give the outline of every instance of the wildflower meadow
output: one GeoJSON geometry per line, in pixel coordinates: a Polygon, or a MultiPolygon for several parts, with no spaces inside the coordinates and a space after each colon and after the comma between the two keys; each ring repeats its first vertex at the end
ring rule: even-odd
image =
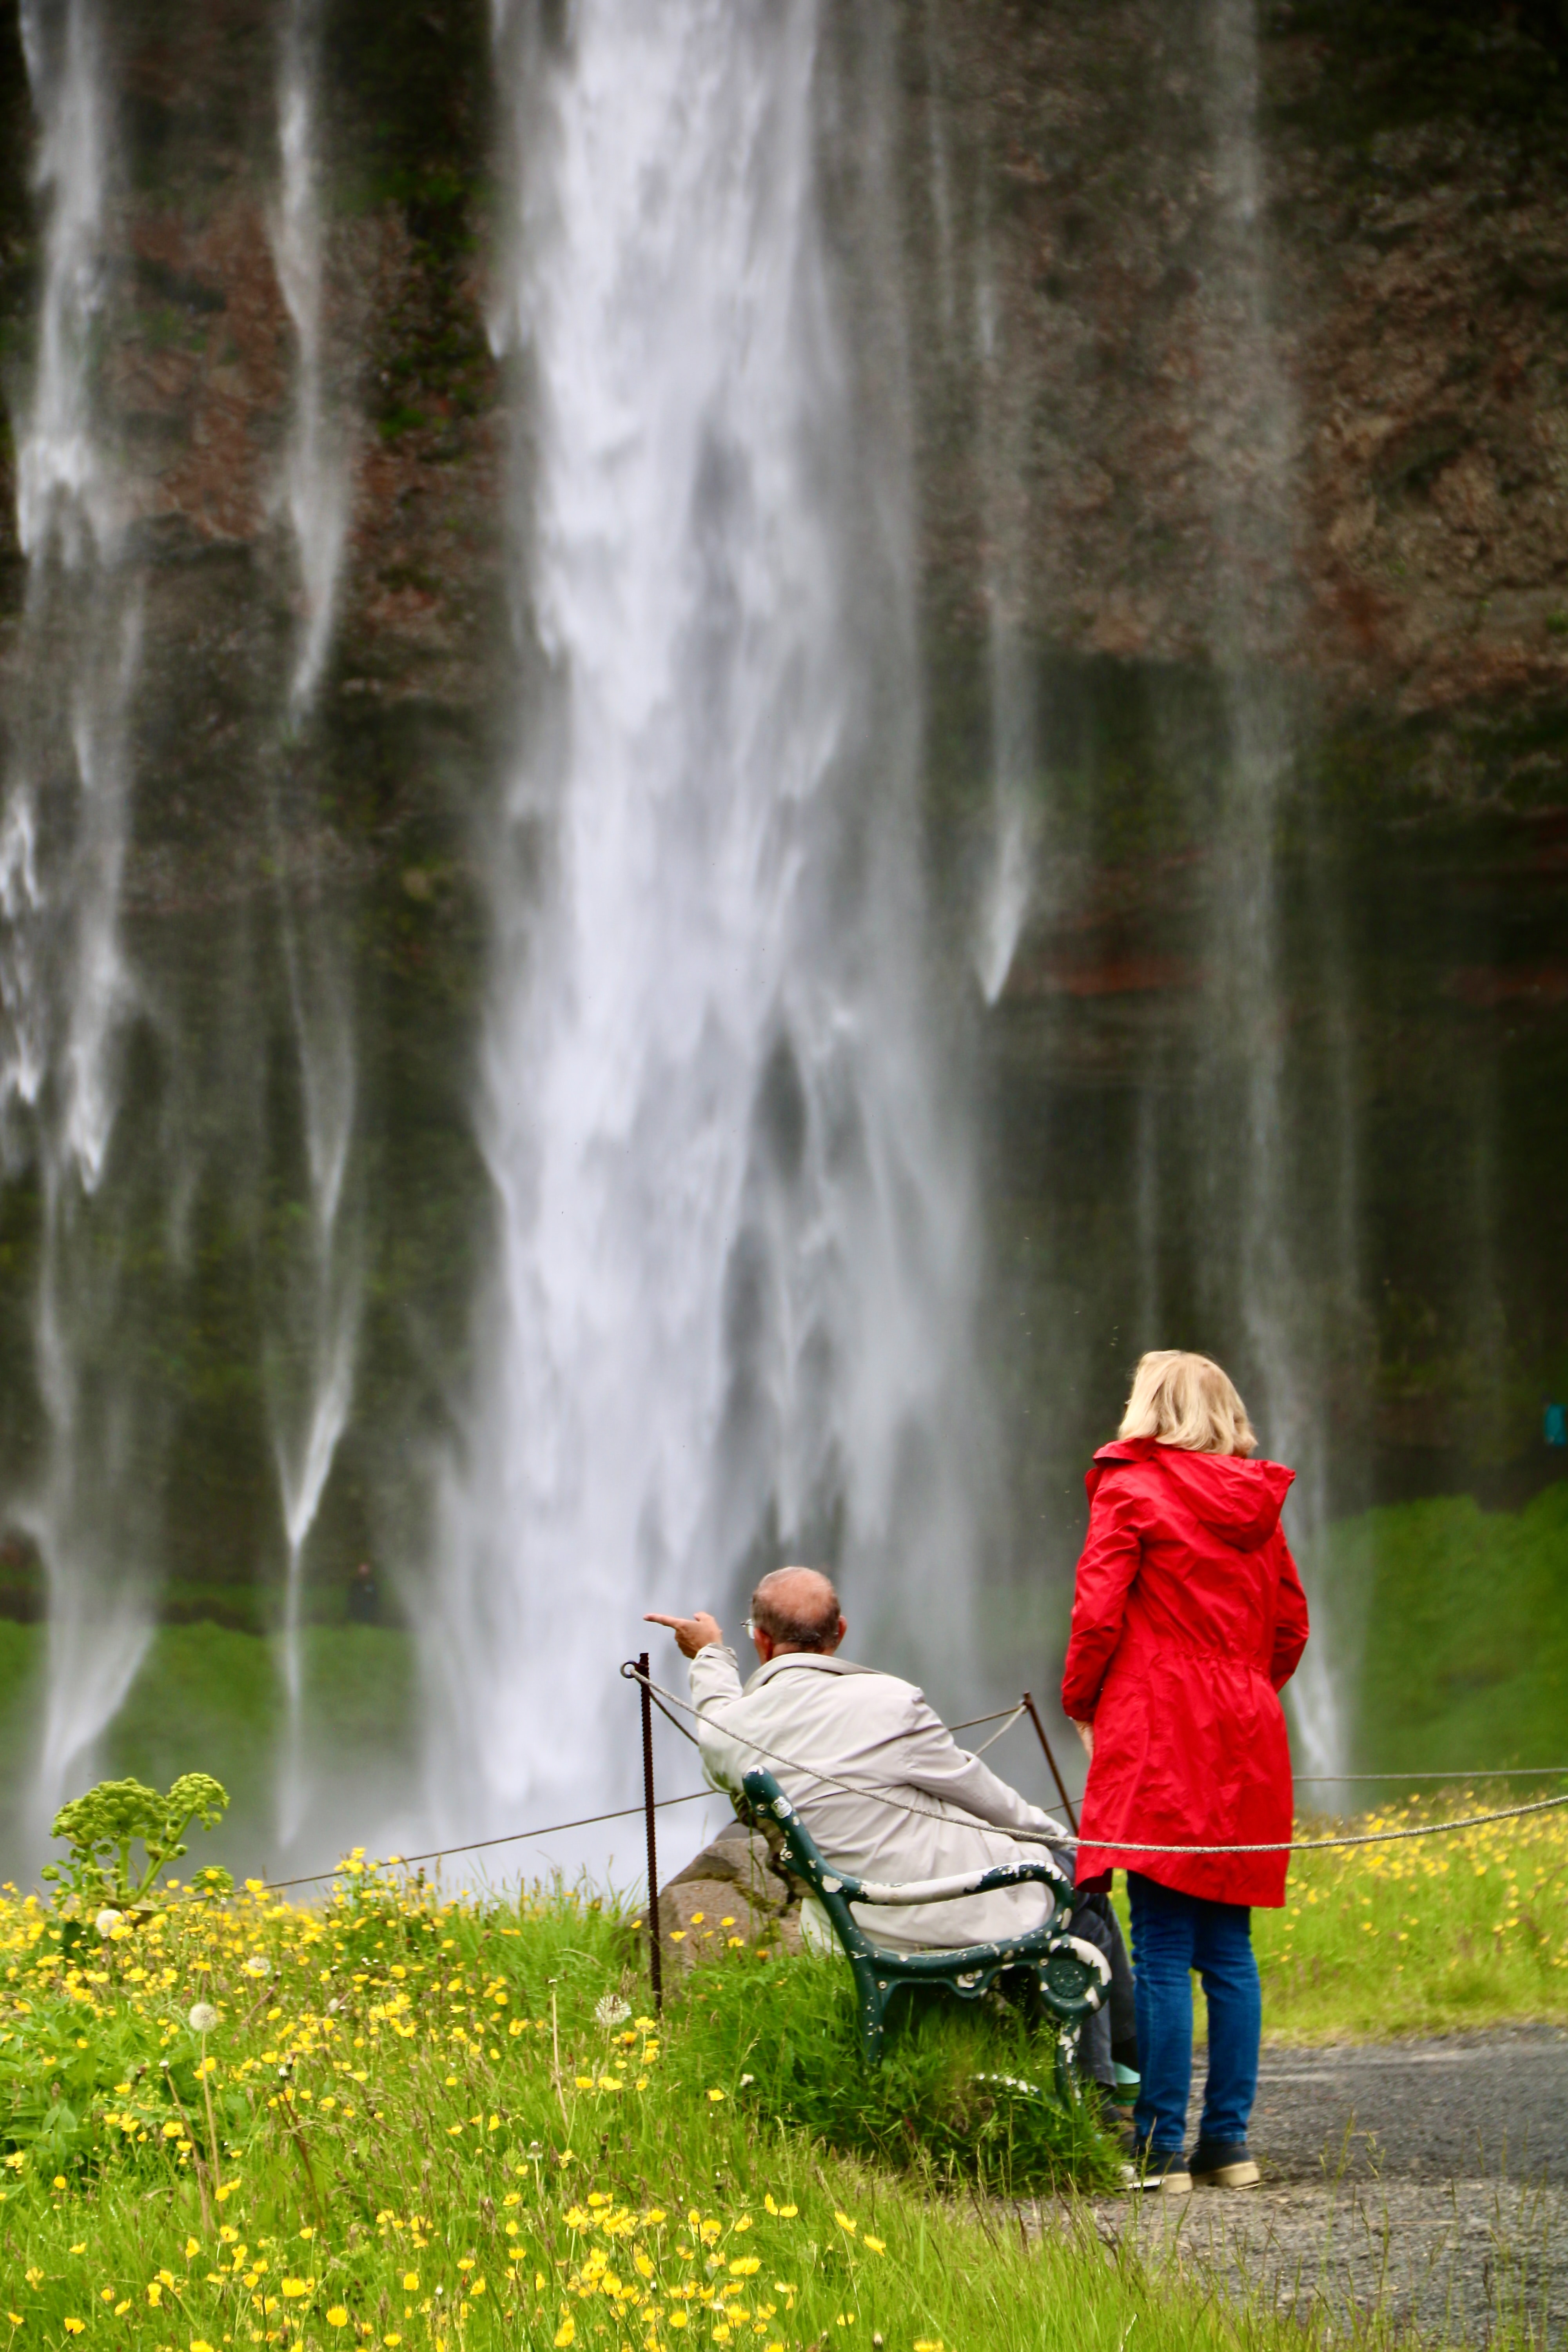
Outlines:
{"type": "MultiPolygon", "coordinates": [[[[752,2346],[755,2352],[970,2352],[1100,2347],[1234,2344],[1284,2325],[1152,2282],[1084,2228],[1026,2231],[1021,2189],[1110,2187],[1111,2154],[1091,2125],[1051,2106],[1047,2052],[1029,2052],[1016,2021],[916,2017],[894,2033],[879,2079],[861,2071],[837,1963],[756,1952],[726,1933],[655,2017],[636,1913],[582,1886],[459,1894],[354,1853],[318,1905],[281,1901],[262,1884],[160,1883],[130,1912],[5,1890],[0,1922],[0,2344],[208,2352],[251,2345],[443,2352],[498,2347],[752,2346]]],[[[1376,2032],[1564,2010],[1568,1828],[1554,1815],[1444,1840],[1302,1857],[1286,1913],[1259,1918],[1269,2030],[1376,2032]]]]}

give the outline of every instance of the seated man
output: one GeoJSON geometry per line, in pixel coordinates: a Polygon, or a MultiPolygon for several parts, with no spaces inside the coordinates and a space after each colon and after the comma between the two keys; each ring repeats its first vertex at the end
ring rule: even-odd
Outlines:
{"type": "MultiPolygon", "coordinates": [[[[844,1660],[837,1654],[847,1627],[833,1583],[816,1570],[794,1566],[773,1571],[756,1587],[748,1627],[761,1664],[742,1689],[736,1660],[715,1618],[704,1612],[687,1619],[649,1613],[648,1622],[668,1626],[688,1659],[703,1767],[712,1785],[739,1797],[747,1769],[768,1769],[798,1809],[824,1856],[854,1875],[895,1884],[972,1872],[1029,1858],[1031,1847],[1068,1837],[1065,1826],[1016,1793],[955,1742],[918,1688],[890,1675],[844,1660]],[[1014,1843],[1016,1832],[1034,1833],[1027,1846],[1014,1843]]],[[[856,1906],[856,1917],[874,1941],[903,1951],[1005,1939],[1047,1924],[1051,1898],[1047,1888],[1033,1883],[938,1904],[902,1907],[856,1906]]],[[[1104,1899],[1092,1897],[1074,1912],[1074,1928],[1104,1950],[1114,1970],[1110,2002],[1084,2030],[1084,2070],[1109,2090],[1114,2082],[1110,2053],[1136,2065],[1131,1973],[1119,1927],[1104,1899]]],[[[809,1901],[818,1941],[832,1940],[826,1920],[809,1901]]],[[[1053,1851],[1053,1860],[1071,1878],[1071,1856],[1053,1851]]]]}

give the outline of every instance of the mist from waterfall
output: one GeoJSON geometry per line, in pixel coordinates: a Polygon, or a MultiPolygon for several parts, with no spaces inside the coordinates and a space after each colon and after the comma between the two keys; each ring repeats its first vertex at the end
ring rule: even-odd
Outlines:
{"type": "Polygon", "coordinates": [[[132,803],[128,723],[141,650],[141,587],[126,558],[121,474],[100,398],[98,345],[109,300],[108,220],[116,146],[100,19],[92,0],[23,0],[22,38],[38,133],[34,176],[45,221],[35,366],[16,426],[19,541],[27,563],[23,701],[15,713],[0,845],[0,898],[7,919],[1,983],[6,1029],[0,1084],[7,1175],[36,1171],[42,1223],[34,1334],[43,1436],[32,1478],[10,1500],[11,1516],[37,1546],[48,1592],[47,1675],[31,1810],[42,1824],[84,1770],[134,1676],[151,1632],[153,1570],[147,1499],[133,1469],[159,1406],[137,1391],[121,1354],[117,1320],[125,1273],[125,1203],[109,1180],[121,1097],[122,1042],[137,1000],[121,935],[121,900],[132,803]]]}
{"type": "MultiPolygon", "coordinates": [[[[1264,173],[1258,131],[1258,64],[1256,0],[1207,0],[1215,205],[1205,377],[1212,390],[1206,447],[1215,544],[1213,653],[1223,684],[1228,740],[1216,824],[1216,877],[1207,950],[1208,1232],[1235,1232],[1233,1259],[1212,1254],[1210,1283],[1233,1285],[1228,1310],[1244,1340],[1250,1402],[1264,1451],[1297,1469],[1287,1523],[1308,1555],[1327,1517],[1326,1349],[1332,1310],[1353,1279],[1348,1108],[1343,1095],[1304,1112],[1293,1091],[1291,1019],[1285,973],[1281,825],[1298,755],[1296,715],[1267,627],[1279,628],[1294,592],[1296,418],[1274,315],[1264,173]],[[1337,1127],[1341,1149],[1312,1151],[1313,1139],[1337,1127]]],[[[1315,1635],[1290,1691],[1303,1762],[1315,1772],[1343,1769],[1345,1741],[1324,1592],[1310,1585],[1315,1635]]]]}
{"type": "MultiPolygon", "coordinates": [[[[307,1801],[302,1608],[306,1550],[353,1406],[363,1297],[363,1266],[352,1171],[356,1116],[357,1070],[350,977],[342,940],[321,899],[318,877],[291,871],[278,816],[281,944],[298,1069],[308,1213],[280,1270],[273,1328],[267,1334],[269,1403],[285,1544],[280,1659],[286,1706],[279,1783],[278,1830],[285,1851],[300,1831],[307,1801]]],[[[349,520],[350,472],[346,433],[328,394],[324,353],[324,268],[319,114],[320,34],[316,0],[288,0],[277,94],[279,185],[268,223],[274,260],[294,336],[293,407],[279,497],[289,528],[298,584],[297,622],[284,729],[286,753],[305,730],[329,652],[349,520]]]]}
{"type": "MultiPolygon", "coordinates": [[[[617,1661],[641,1645],[643,1608],[711,1604],[735,1621],[753,1574],[789,1557],[828,1560],[840,1571],[857,1646],[935,1673],[943,1696],[963,1685],[974,1562],[971,1202],[961,1101],[942,1093],[923,960],[908,461],[898,420],[896,335],[877,415],[865,414],[822,216],[819,92],[834,64],[814,0],[700,0],[672,16],[620,0],[587,0],[561,24],[551,8],[503,7],[497,56],[510,120],[511,237],[494,331],[520,384],[513,517],[519,577],[520,738],[489,853],[496,947],[483,1038],[479,1122],[494,1189],[497,1240],[475,1332],[476,1376],[437,1530],[432,1596],[420,1633],[435,1722],[427,1778],[441,1818],[472,1833],[570,1794],[573,1811],[625,1790],[636,1765],[617,1661]]],[[[839,201],[873,210],[888,190],[875,106],[860,83],[839,201]]]]}

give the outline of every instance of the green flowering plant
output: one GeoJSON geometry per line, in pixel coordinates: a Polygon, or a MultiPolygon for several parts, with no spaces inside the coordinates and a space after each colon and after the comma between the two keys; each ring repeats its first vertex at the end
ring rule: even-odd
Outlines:
{"type": "MultiPolygon", "coordinates": [[[[180,1775],[164,1796],[134,1780],[101,1782],[59,1809],[50,1832],[69,1847],[65,1862],[46,1866],[41,1874],[84,1911],[98,1906],[124,1912],[144,1901],[162,1871],[186,1853],[184,1835],[195,1821],[206,1830],[215,1827],[229,1805],[226,1790],[210,1775],[195,1772],[180,1775]],[[142,1847],[139,1868],[132,1864],[132,1846],[142,1847]]],[[[222,1895],[233,1886],[227,1873],[210,1867],[197,1874],[199,1891],[222,1895]]]]}

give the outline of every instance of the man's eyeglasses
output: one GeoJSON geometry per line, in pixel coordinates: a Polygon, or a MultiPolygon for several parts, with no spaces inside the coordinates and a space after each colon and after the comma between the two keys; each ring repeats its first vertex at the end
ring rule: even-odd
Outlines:
{"type": "Polygon", "coordinates": [[[744,1621],[743,1629],[745,1635],[749,1638],[753,1638],[757,1630],[756,1622],[749,1616],[744,1621]]]}

